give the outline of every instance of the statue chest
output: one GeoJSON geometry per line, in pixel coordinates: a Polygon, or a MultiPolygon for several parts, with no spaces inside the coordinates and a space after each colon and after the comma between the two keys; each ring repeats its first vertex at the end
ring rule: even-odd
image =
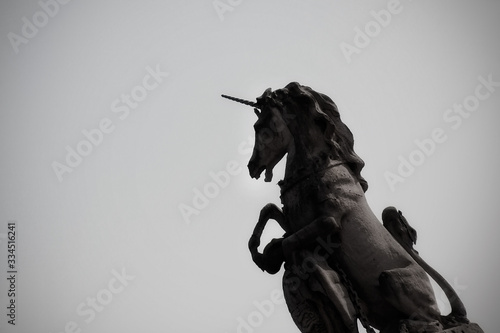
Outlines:
{"type": "Polygon", "coordinates": [[[308,176],[303,178],[298,181],[284,182],[280,183],[281,189],[281,201],[283,205],[283,211],[289,223],[293,230],[298,230],[312,222],[314,219],[325,216],[331,216],[340,220],[343,215],[364,200],[364,193],[359,183],[354,177],[351,171],[342,164],[308,176]]]}

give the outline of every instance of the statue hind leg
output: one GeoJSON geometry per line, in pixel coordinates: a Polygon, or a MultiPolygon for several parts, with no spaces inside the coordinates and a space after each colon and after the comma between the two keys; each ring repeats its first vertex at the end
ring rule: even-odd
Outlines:
{"type": "MultiPolygon", "coordinates": [[[[440,321],[441,317],[430,282],[425,272],[418,266],[413,263],[406,267],[387,270],[381,273],[379,277],[379,284],[384,297],[388,302],[402,313],[404,317],[400,318],[398,326],[407,328],[405,332],[438,332],[442,331],[443,327],[440,321]]],[[[394,332],[391,330],[382,330],[382,332],[394,332]]]]}
{"type": "Polygon", "coordinates": [[[439,273],[424,260],[420,256],[413,246],[416,242],[417,234],[416,230],[411,227],[406,219],[400,211],[393,207],[387,207],[382,214],[383,225],[390,233],[403,247],[410,255],[429,275],[440,287],[445,293],[450,303],[451,308],[451,312],[448,316],[443,316],[442,321],[445,327],[452,327],[468,323],[466,308],[456,292],[443,276],[439,273]]]}

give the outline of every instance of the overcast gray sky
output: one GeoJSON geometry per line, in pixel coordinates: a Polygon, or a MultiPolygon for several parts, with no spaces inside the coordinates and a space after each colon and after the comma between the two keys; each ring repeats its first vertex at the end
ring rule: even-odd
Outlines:
{"type": "MultiPolygon", "coordinates": [[[[419,233],[417,251],[455,286],[468,310],[470,319],[492,333],[499,327],[500,272],[498,232],[499,142],[500,70],[499,1],[301,1],[103,1],[31,0],[0,3],[0,152],[0,270],[7,277],[7,229],[9,221],[16,221],[16,327],[7,323],[8,285],[6,278],[0,279],[1,332],[163,332],[298,332],[280,296],[282,271],[274,276],[262,273],[252,262],[246,246],[261,207],[270,201],[279,204],[280,163],[270,184],[250,179],[246,167],[250,155],[255,116],[250,108],[219,98],[222,93],[253,100],[269,87],[278,89],[295,80],[330,96],[338,105],[343,119],[355,135],[355,150],[366,163],[363,174],[369,183],[368,201],[378,217],[387,205],[399,207],[419,233]]],[[[450,311],[441,290],[435,293],[444,312],[450,311]]]]}

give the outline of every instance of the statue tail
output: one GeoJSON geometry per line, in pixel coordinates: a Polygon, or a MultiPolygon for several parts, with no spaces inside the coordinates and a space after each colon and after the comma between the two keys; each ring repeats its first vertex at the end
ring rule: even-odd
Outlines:
{"type": "Polygon", "coordinates": [[[420,257],[417,251],[413,249],[413,244],[416,244],[417,235],[416,230],[410,226],[408,222],[401,212],[392,207],[387,207],[382,214],[383,225],[395,239],[425,271],[439,286],[444,292],[447,297],[451,307],[451,313],[447,316],[443,317],[443,320],[448,322],[452,321],[456,321],[460,323],[468,323],[467,314],[465,307],[458,295],[451,285],[447,282],[443,276],[439,273],[420,257]]]}

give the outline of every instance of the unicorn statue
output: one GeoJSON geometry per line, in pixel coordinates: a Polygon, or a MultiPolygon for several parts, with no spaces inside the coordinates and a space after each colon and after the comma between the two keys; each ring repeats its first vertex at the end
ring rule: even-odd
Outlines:
{"type": "Polygon", "coordinates": [[[284,265],[283,284],[284,295],[291,317],[302,333],[358,333],[358,320],[367,332],[396,333],[451,332],[483,333],[479,325],[469,323],[465,308],[453,289],[439,274],[423,261],[413,247],[417,235],[400,212],[392,206],[383,211],[383,225],[375,216],[364,197],[369,183],[360,175],[365,163],[354,151],[353,134],[342,121],[336,105],[329,97],[293,81],[284,88],[273,91],[269,88],[254,102],[223,95],[223,97],[253,107],[258,118],[255,124],[255,146],[248,165],[250,177],[258,179],[264,171],[266,182],[271,182],[275,165],[286,156],[285,178],[280,181],[282,209],[271,203],[263,207],[248,244],[253,260],[258,267],[271,274],[276,274],[284,265]],[[258,250],[263,230],[270,219],[275,220],[284,231],[283,237],[274,239],[266,245],[262,254],[258,250]],[[449,298],[452,310],[448,316],[441,315],[428,275],[435,280],[449,298]]]}

